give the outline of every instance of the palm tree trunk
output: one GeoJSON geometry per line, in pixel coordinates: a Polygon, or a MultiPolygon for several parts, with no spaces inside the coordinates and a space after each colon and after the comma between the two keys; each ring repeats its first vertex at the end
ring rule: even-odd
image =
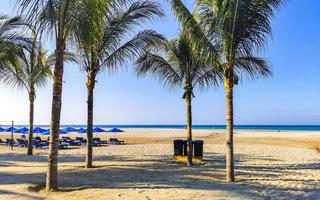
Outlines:
{"type": "Polygon", "coordinates": [[[56,59],[54,71],[53,95],[52,104],[51,118],[50,139],[49,149],[48,164],[48,168],[46,180],[46,191],[56,191],[58,188],[58,156],[59,134],[61,109],[62,100],[61,99],[62,95],[63,73],[64,52],[65,50],[65,39],[58,38],[57,42],[56,59]]]}
{"type": "Polygon", "coordinates": [[[33,155],[33,131],[34,113],[34,106],[35,92],[33,87],[30,88],[29,97],[29,131],[28,142],[28,146],[27,155],[33,155]]]}
{"type": "Polygon", "coordinates": [[[95,76],[93,71],[89,71],[87,78],[87,93],[88,97],[87,102],[87,150],[85,167],[87,168],[91,168],[93,167],[92,163],[93,153],[93,146],[92,148],[93,142],[93,95],[95,84],[95,76]]]}
{"type": "Polygon", "coordinates": [[[190,93],[189,95],[189,92],[186,96],[186,100],[187,114],[187,135],[188,133],[187,141],[187,164],[188,166],[192,166],[193,164],[192,158],[193,154],[193,150],[192,135],[192,100],[192,94],[190,93]]]}
{"type": "Polygon", "coordinates": [[[231,78],[227,78],[225,81],[226,95],[226,124],[227,128],[226,141],[226,148],[227,152],[226,153],[226,179],[229,183],[235,181],[234,172],[234,161],[233,142],[233,93],[233,83],[231,78]]]}

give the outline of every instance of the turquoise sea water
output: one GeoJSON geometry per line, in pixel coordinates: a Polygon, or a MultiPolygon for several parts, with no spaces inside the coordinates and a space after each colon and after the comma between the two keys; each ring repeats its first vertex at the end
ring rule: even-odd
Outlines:
{"type": "MultiPolygon", "coordinates": [[[[235,129],[240,130],[272,130],[277,131],[281,130],[302,131],[320,131],[320,125],[237,125],[236,124],[235,129]]],[[[171,129],[185,129],[187,125],[96,125],[96,126],[107,129],[116,127],[119,128],[150,128],[171,129]]],[[[195,125],[194,124],[193,129],[200,129],[215,130],[213,129],[220,130],[224,129],[227,127],[224,125],[195,125]]],[[[87,127],[84,125],[63,125],[62,128],[71,126],[76,128],[85,127],[87,127]]]]}
{"type": "MultiPolygon", "coordinates": [[[[238,130],[268,130],[277,131],[281,130],[294,131],[320,131],[320,125],[235,125],[235,129],[238,130]]],[[[164,129],[185,129],[187,125],[94,125],[105,129],[115,128],[113,127],[120,128],[144,128],[149,129],[147,128],[164,129]]],[[[194,124],[193,129],[214,130],[222,130],[226,128],[226,126],[224,125],[195,125],[194,124]]],[[[61,128],[69,127],[82,128],[80,127],[86,128],[86,125],[62,125],[61,128]]],[[[16,125],[13,127],[19,128],[25,126],[27,127],[27,125],[16,125]]],[[[47,125],[40,125],[40,127],[45,128],[49,128],[49,126],[47,125]]],[[[1,126],[0,124],[1,127],[8,127],[10,126],[6,125],[1,126]]]]}

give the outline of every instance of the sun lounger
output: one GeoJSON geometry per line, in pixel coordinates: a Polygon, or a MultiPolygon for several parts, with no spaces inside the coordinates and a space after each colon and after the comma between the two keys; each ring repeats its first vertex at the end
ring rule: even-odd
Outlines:
{"type": "Polygon", "coordinates": [[[116,138],[110,138],[108,143],[111,144],[117,144],[115,145],[121,144],[125,144],[124,141],[121,141],[116,138]]]}
{"type": "Polygon", "coordinates": [[[62,137],[62,139],[66,141],[67,140],[71,140],[71,138],[69,137],[62,137]]]}
{"type": "Polygon", "coordinates": [[[67,149],[69,145],[68,143],[61,141],[59,141],[59,147],[57,148],[62,149],[67,149]]]}
{"type": "Polygon", "coordinates": [[[76,141],[79,141],[82,145],[86,145],[87,141],[87,140],[82,137],[76,137],[76,141]]]}
{"type": "Polygon", "coordinates": [[[16,142],[15,144],[14,140],[6,138],[6,145],[9,146],[16,146],[16,142]]]}
{"type": "Polygon", "coordinates": [[[62,141],[69,144],[71,146],[81,146],[82,142],[81,144],[81,141],[75,140],[73,140],[69,137],[62,137],[62,140],[60,141],[62,141]]]}
{"type": "Polygon", "coordinates": [[[36,142],[40,142],[41,145],[45,147],[45,146],[49,146],[49,141],[43,140],[42,141],[41,137],[35,137],[33,140],[34,144],[36,142]]]}
{"type": "Polygon", "coordinates": [[[93,146],[101,146],[102,144],[102,142],[100,138],[93,138],[93,146]]]}
{"type": "Polygon", "coordinates": [[[33,147],[36,148],[42,148],[42,146],[41,141],[37,140],[33,141],[33,147]]]}
{"type": "Polygon", "coordinates": [[[93,140],[101,144],[108,144],[108,141],[104,141],[99,138],[93,138],[93,140]]]}
{"type": "Polygon", "coordinates": [[[72,140],[70,143],[71,146],[81,146],[82,144],[82,142],[77,140],[72,140]]]}
{"type": "Polygon", "coordinates": [[[28,141],[23,139],[17,139],[16,142],[15,142],[18,147],[27,147],[28,145],[28,141]]]}
{"type": "Polygon", "coordinates": [[[74,146],[81,146],[81,143],[79,141],[73,140],[69,137],[61,137],[63,138],[59,141],[62,142],[69,144],[67,145],[74,146]]]}
{"type": "Polygon", "coordinates": [[[2,146],[6,146],[7,144],[4,140],[3,142],[0,138],[0,145],[2,146]]]}
{"type": "Polygon", "coordinates": [[[49,146],[47,142],[46,141],[42,141],[37,140],[33,141],[33,147],[38,148],[45,149],[49,148],[49,146]]]}

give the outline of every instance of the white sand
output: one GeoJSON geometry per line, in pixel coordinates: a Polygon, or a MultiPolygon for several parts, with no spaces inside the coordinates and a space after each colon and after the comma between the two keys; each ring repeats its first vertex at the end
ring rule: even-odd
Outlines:
{"type": "MultiPolygon", "coordinates": [[[[48,194],[44,193],[28,192],[28,186],[44,183],[45,178],[47,151],[37,151],[37,155],[28,157],[19,151],[10,152],[7,147],[0,147],[0,199],[111,199],[281,199],[320,199],[320,154],[316,150],[305,148],[299,148],[283,145],[242,143],[235,144],[236,164],[236,183],[224,183],[225,169],[224,171],[225,145],[221,143],[205,144],[205,165],[190,168],[171,160],[173,148],[171,144],[141,144],[118,146],[110,146],[94,148],[94,163],[97,168],[87,170],[82,167],[85,153],[85,148],[60,151],[59,180],[60,192],[48,194]]],[[[149,130],[133,130],[126,134],[118,137],[143,137],[160,138],[169,136],[176,137],[184,135],[184,131],[169,130],[165,131],[149,130]],[[138,134],[132,134],[137,131],[141,132],[138,134]]],[[[318,139],[319,134],[311,133],[288,133],[287,137],[292,138],[314,137],[314,139],[318,139]]],[[[278,133],[267,133],[259,134],[254,132],[249,134],[242,132],[235,137],[249,138],[253,133],[262,137],[276,137],[278,133]]],[[[197,132],[204,137],[212,134],[204,131],[197,132]]]]}

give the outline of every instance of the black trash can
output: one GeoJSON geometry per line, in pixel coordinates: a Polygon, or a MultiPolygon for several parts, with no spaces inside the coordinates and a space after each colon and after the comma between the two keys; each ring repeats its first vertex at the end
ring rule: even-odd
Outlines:
{"type": "Polygon", "coordinates": [[[203,157],[203,144],[204,144],[203,140],[195,140],[194,143],[194,149],[193,147],[194,151],[194,156],[201,157],[203,157]]]}
{"type": "Polygon", "coordinates": [[[183,154],[183,147],[184,141],[182,140],[174,140],[174,156],[182,156],[183,154]]]}

